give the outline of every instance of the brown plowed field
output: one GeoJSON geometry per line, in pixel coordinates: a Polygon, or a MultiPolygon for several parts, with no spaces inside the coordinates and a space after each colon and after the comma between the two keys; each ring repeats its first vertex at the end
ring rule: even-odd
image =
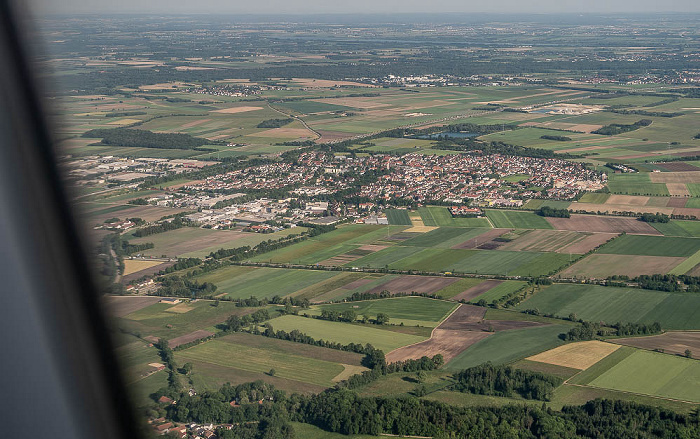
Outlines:
{"type": "Polygon", "coordinates": [[[663,349],[663,352],[684,355],[687,348],[695,355],[700,354],[700,332],[669,332],[661,335],[645,337],[624,338],[611,340],[614,343],[651,350],[656,349],[663,349]]]}
{"type": "Polygon", "coordinates": [[[445,362],[447,362],[475,343],[491,335],[493,333],[485,332],[465,331],[455,330],[435,329],[430,339],[416,344],[403,347],[395,350],[386,355],[386,359],[388,363],[410,359],[418,359],[424,356],[432,357],[437,354],[443,355],[445,362]]]}
{"type": "Polygon", "coordinates": [[[472,287],[457,295],[452,298],[452,300],[457,301],[464,300],[468,301],[478,296],[502,283],[504,281],[494,280],[487,280],[478,285],[472,287]]]}
{"type": "Polygon", "coordinates": [[[587,236],[582,240],[564,247],[558,250],[559,253],[584,254],[603,244],[618,235],[614,233],[596,233],[587,236]]]}
{"type": "Polygon", "coordinates": [[[458,278],[450,278],[438,277],[405,275],[378,286],[367,292],[372,294],[376,294],[382,291],[386,290],[392,293],[412,292],[425,293],[434,293],[446,287],[459,280],[458,278]]]}
{"type": "Polygon", "coordinates": [[[684,197],[671,197],[667,203],[667,207],[678,208],[684,208],[686,205],[688,198],[684,197]]]}
{"type": "Polygon", "coordinates": [[[482,322],[486,312],[486,308],[472,305],[462,304],[455,312],[450,315],[450,317],[437,327],[441,329],[458,330],[462,330],[467,326],[476,323],[482,322]]]}
{"type": "Polygon", "coordinates": [[[556,252],[570,244],[575,244],[585,239],[587,235],[580,233],[571,231],[549,230],[533,230],[502,246],[501,250],[508,251],[527,251],[550,252],[556,252]]]}
{"type": "Polygon", "coordinates": [[[675,197],[680,196],[685,197],[689,197],[690,193],[685,183],[667,183],[666,185],[670,195],[675,197]]]}
{"type": "Polygon", "coordinates": [[[506,233],[510,232],[513,229],[491,229],[480,235],[476,237],[456,245],[451,248],[456,249],[473,249],[479,246],[483,245],[497,237],[501,236],[506,233]]]}
{"type": "Polygon", "coordinates": [[[204,330],[198,330],[188,334],[168,340],[169,346],[172,348],[185,344],[214,335],[214,334],[208,331],[204,330]]]}
{"type": "Polygon", "coordinates": [[[130,296],[109,296],[105,298],[106,308],[110,315],[117,317],[122,317],[156,303],[160,301],[161,297],[154,297],[148,296],[144,297],[130,296]]]}
{"type": "Polygon", "coordinates": [[[694,208],[674,208],[673,210],[673,214],[680,215],[696,216],[696,217],[700,218],[700,209],[694,208]]]}
{"type": "Polygon", "coordinates": [[[175,264],[175,262],[164,262],[164,263],[150,267],[128,275],[124,275],[121,279],[122,284],[127,285],[131,282],[144,276],[149,276],[154,274],[162,270],[175,264]]]}
{"type": "Polygon", "coordinates": [[[658,167],[666,170],[672,172],[689,172],[700,171],[700,168],[699,168],[688,163],[682,162],[672,162],[670,163],[657,164],[658,167]]]}
{"type": "Polygon", "coordinates": [[[557,230],[566,230],[584,232],[617,233],[625,232],[631,234],[639,234],[660,235],[662,234],[647,223],[640,221],[635,218],[617,217],[608,217],[588,215],[571,215],[571,218],[546,218],[549,223],[557,230]]]}
{"type": "Polygon", "coordinates": [[[700,183],[700,173],[692,171],[688,172],[669,172],[665,173],[661,172],[651,173],[649,174],[651,182],[656,183],[700,183]]]}

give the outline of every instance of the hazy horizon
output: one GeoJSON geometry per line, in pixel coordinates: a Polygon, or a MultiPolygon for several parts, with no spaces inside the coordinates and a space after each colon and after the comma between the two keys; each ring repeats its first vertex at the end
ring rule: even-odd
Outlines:
{"type": "Polygon", "coordinates": [[[525,4],[517,0],[496,0],[489,3],[453,0],[439,0],[428,3],[414,0],[387,0],[379,2],[370,0],[358,0],[340,3],[317,0],[305,0],[301,2],[293,2],[280,0],[265,0],[258,2],[249,2],[217,0],[201,0],[197,2],[178,0],[124,0],[117,2],[102,0],[63,0],[59,3],[49,0],[35,0],[29,3],[37,14],[54,14],[137,13],[150,14],[154,13],[183,14],[241,14],[270,15],[319,14],[403,14],[420,13],[443,14],[456,13],[519,14],[589,14],[626,13],[633,14],[656,13],[700,13],[700,3],[696,0],[670,0],[663,2],[652,0],[623,0],[612,2],[608,0],[573,1],[569,0],[542,0],[525,4]]]}

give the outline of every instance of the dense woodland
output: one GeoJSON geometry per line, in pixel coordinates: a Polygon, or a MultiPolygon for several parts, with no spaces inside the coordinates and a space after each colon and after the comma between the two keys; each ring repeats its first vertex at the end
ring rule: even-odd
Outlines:
{"type": "Polygon", "coordinates": [[[206,139],[194,137],[188,134],[180,133],[156,133],[146,130],[123,128],[116,128],[112,129],[95,129],[85,132],[81,137],[92,138],[101,138],[101,144],[108,145],[134,147],[176,149],[195,149],[207,144],[212,144],[213,142],[206,139]]]}
{"type": "Polygon", "coordinates": [[[309,423],[331,432],[346,434],[388,434],[430,436],[436,438],[481,438],[508,439],[550,438],[571,439],[578,438],[615,439],[664,437],[669,438],[694,438],[700,436],[700,429],[697,416],[680,414],[631,402],[600,400],[591,401],[582,406],[567,406],[560,412],[530,406],[512,405],[501,407],[457,407],[409,396],[396,398],[360,397],[353,391],[342,389],[332,390],[309,396],[295,394],[288,396],[260,381],[237,386],[225,385],[216,391],[193,396],[163,389],[154,396],[166,395],[176,400],[178,404],[161,407],[169,419],[179,422],[242,424],[260,421],[259,429],[271,431],[267,438],[292,438],[290,421],[309,423]],[[229,405],[232,400],[240,404],[237,408],[229,405]]]}

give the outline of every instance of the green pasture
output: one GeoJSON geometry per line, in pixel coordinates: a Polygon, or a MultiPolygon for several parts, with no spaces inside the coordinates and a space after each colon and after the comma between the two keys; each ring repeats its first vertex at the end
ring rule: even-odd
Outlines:
{"type": "Polygon", "coordinates": [[[396,298],[392,298],[324,305],[318,307],[319,311],[326,310],[342,312],[349,310],[355,311],[359,317],[364,315],[375,318],[378,313],[385,313],[393,320],[399,322],[405,319],[414,321],[439,322],[456,307],[455,303],[439,300],[421,297],[400,297],[396,298]]]}
{"type": "Polygon", "coordinates": [[[198,363],[208,363],[225,367],[229,366],[253,372],[265,373],[275,368],[275,376],[322,386],[331,386],[333,378],[341,373],[345,368],[340,364],[306,356],[305,356],[242,345],[220,339],[214,339],[182,351],[178,351],[175,356],[177,363],[193,362],[195,370],[198,363]]]}
{"type": "Polygon", "coordinates": [[[191,310],[184,312],[168,311],[174,306],[170,304],[157,303],[127,315],[116,320],[118,326],[133,332],[139,332],[143,338],[150,335],[160,338],[172,339],[198,330],[212,328],[216,325],[223,322],[232,314],[240,314],[251,311],[236,307],[235,303],[224,301],[219,302],[217,307],[213,301],[200,300],[194,303],[186,304],[191,310]]]}
{"type": "Polygon", "coordinates": [[[439,297],[446,299],[450,299],[455,296],[467,290],[484,282],[484,279],[474,278],[462,278],[448,286],[434,293],[439,297]]]}
{"type": "Polygon", "coordinates": [[[635,350],[632,354],[623,359],[589,383],[590,386],[661,397],[700,403],[700,363],[696,360],[642,350],[635,350]]]}
{"type": "Polygon", "coordinates": [[[406,246],[449,248],[455,246],[478,236],[489,230],[484,228],[476,228],[470,229],[447,227],[442,227],[419,235],[414,238],[404,241],[399,245],[406,246]]]}
{"type": "Polygon", "coordinates": [[[314,338],[345,344],[352,343],[371,344],[376,348],[380,349],[387,353],[397,348],[422,341],[424,337],[385,330],[378,326],[362,325],[327,321],[290,315],[285,315],[269,321],[275,330],[283,330],[289,332],[295,329],[314,338]]]}

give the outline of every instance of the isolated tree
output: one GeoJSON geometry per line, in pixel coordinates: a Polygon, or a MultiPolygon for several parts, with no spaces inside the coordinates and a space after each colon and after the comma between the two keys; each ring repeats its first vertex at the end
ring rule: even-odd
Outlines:
{"type": "Polygon", "coordinates": [[[689,358],[693,358],[692,353],[690,349],[686,349],[684,353],[685,355],[685,357],[689,358]]]}
{"type": "Polygon", "coordinates": [[[382,325],[388,323],[390,319],[388,315],[385,313],[378,313],[375,320],[377,324],[382,325]]]}
{"type": "Polygon", "coordinates": [[[274,377],[276,373],[276,370],[273,368],[269,370],[268,375],[272,377],[274,377]]]}
{"type": "Polygon", "coordinates": [[[192,363],[188,363],[190,362],[186,363],[182,366],[182,370],[184,374],[188,375],[192,372],[193,368],[193,367],[192,363]]]}

